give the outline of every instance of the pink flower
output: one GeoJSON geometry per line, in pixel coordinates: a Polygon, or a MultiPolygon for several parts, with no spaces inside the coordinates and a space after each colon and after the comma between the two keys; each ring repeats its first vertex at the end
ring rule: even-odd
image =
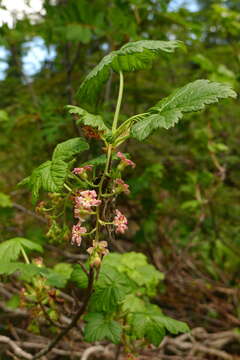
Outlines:
{"type": "Polygon", "coordinates": [[[118,178],[116,179],[115,180],[115,184],[117,184],[117,189],[118,191],[122,191],[126,193],[127,194],[131,193],[130,192],[129,187],[129,185],[125,183],[124,182],[122,179],[118,178]]]}
{"type": "Polygon", "coordinates": [[[76,207],[81,207],[86,210],[91,210],[91,207],[94,206],[98,206],[101,204],[101,200],[97,199],[97,194],[95,190],[88,190],[80,192],[80,196],[75,197],[75,201],[76,207]]]}
{"type": "Polygon", "coordinates": [[[81,225],[80,223],[76,225],[73,225],[72,230],[72,234],[71,243],[72,245],[76,244],[78,246],[82,245],[81,244],[81,235],[87,232],[87,229],[85,227],[81,227],[81,225]]]}
{"type": "Polygon", "coordinates": [[[105,256],[103,255],[105,255],[109,253],[108,248],[107,250],[108,244],[106,241],[95,242],[97,241],[93,240],[93,244],[92,247],[88,248],[87,251],[91,256],[95,250],[98,254],[105,256]]]}
{"type": "Polygon", "coordinates": [[[117,155],[125,165],[125,166],[129,166],[128,165],[133,167],[134,169],[136,165],[133,161],[130,161],[132,160],[126,158],[123,153],[119,152],[118,151],[117,155]]]}
{"type": "Polygon", "coordinates": [[[93,166],[91,165],[86,165],[86,166],[78,168],[74,168],[72,172],[74,173],[72,174],[79,175],[80,175],[87,171],[93,170],[92,169],[93,166]]]}
{"type": "Polygon", "coordinates": [[[116,210],[116,216],[114,218],[113,223],[116,227],[116,233],[124,233],[127,229],[128,228],[127,226],[128,222],[126,217],[117,209],[116,210]]]}

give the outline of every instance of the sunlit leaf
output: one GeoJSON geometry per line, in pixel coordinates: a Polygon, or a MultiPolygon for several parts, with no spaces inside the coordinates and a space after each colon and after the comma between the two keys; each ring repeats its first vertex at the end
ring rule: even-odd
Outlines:
{"type": "Polygon", "coordinates": [[[196,80],[175,91],[169,96],[160,101],[144,115],[143,119],[137,122],[132,128],[132,135],[139,140],[143,140],[149,136],[155,129],[162,128],[168,129],[173,126],[182,118],[184,113],[198,111],[204,109],[205,105],[217,102],[220,99],[230,97],[236,98],[236,94],[228,84],[212,82],[205,80],[196,80]]]}
{"type": "Polygon", "coordinates": [[[112,52],[104,57],[100,62],[87,76],[79,88],[78,95],[81,105],[94,105],[96,101],[99,92],[103,85],[109,78],[111,70],[118,72],[130,72],[143,69],[148,68],[157,57],[163,52],[171,53],[178,47],[183,47],[183,43],[179,41],[170,41],[148,40],[140,40],[142,41],[131,42],[126,44],[118,50],[112,52]]]}

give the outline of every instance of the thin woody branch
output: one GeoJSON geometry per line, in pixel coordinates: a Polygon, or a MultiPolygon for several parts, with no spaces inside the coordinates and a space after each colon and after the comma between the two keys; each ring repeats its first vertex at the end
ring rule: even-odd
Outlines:
{"type": "Polygon", "coordinates": [[[87,291],[84,302],[78,311],[73,318],[70,324],[63,330],[59,333],[55,339],[51,342],[43,349],[31,358],[34,360],[38,359],[50,352],[59,342],[64,336],[68,334],[68,333],[72,328],[76,326],[79,319],[82,316],[86,309],[90,299],[93,290],[94,278],[94,269],[91,268],[89,274],[88,286],[87,291]]]}
{"type": "Polygon", "coordinates": [[[23,359],[31,360],[35,360],[40,358],[49,353],[60,341],[72,328],[76,326],[79,319],[83,314],[85,311],[87,307],[93,290],[94,278],[94,270],[92,267],[89,272],[89,275],[88,286],[85,298],[83,303],[76,314],[74,316],[72,320],[69,325],[64,328],[56,337],[56,338],[51,342],[44,348],[36,354],[32,355],[21,349],[14,341],[9,338],[5,336],[0,336],[0,343],[4,343],[6,344],[13,350],[14,354],[18,356],[23,359]]]}

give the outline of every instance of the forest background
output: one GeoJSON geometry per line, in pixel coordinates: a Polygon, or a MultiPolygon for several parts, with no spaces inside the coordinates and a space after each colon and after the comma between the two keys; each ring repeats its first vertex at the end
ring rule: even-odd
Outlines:
{"type": "MultiPolygon", "coordinates": [[[[121,47],[124,43],[141,39],[164,40],[182,40],[186,46],[186,51],[177,52],[174,56],[164,55],[155,62],[151,70],[128,75],[124,97],[127,101],[123,108],[125,114],[140,113],[176,88],[196,79],[201,78],[230,84],[238,94],[240,85],[240,4],[238,0],[199,0],[192,2],[149,0],[69,0],[43,1],[37,13],[12,14],[12,23],[3,23],[0,30],[1,75],[0,92],[0,241],[16,237],[28,238],[44,247],[44,259],[52,267],[58,262],[74,263],[76,259],[84,257],[79,250],[72,247],[67,233],[63,242],[58,239],[63,235],[56,224],[49,229],[45,219],[35,211],[31,201],[31,195],[27,189],[17,187],[18,182],[30,174],[35,167],[48,159],[56,144],[69,138],[86,134],[87,129],[82,127],[65,109],[66,104],[80,105],[75,94],[82,80],[104,55],[121,47]]],[[[174,128],[168,131],[160,129],[143,143],[131,140],[121,150],[130,154],[137,165],[135,172],[129,172],[128,183],[131,188],[131,196],[120,204],[129,218],[129,231],[114,243],[112,250],[121,253],[135,251],[144,253],[148,259],[165,276],[154,300],[168,315],[188,323],[193,332],[192,338],[177,339],[163,349],[161,355],[171,359],[226,359],[237,359],[240,352],[239,329],[240,325],[239,288],[240,252],[240,146],[240,107],[238,99],[225,101],[209,107],[206,111],[187,116],[174,128]],[[197,357],[191,357],[191,350],[199,342],[203,346],[197,357]]],[[[9,327],[9,320],[20,309],[19,294],[22,284],[14,276],[8,280],[3,276],[0,284],[1,334],[9,333],[13,336],[20,336],[9,327]]],[[[108,121],[113,115],[118,84],[118,79],[112,75],[100,97],[105,101],[104,116],[108,121]]],[[[95,156],[99,149],[95,139],[91,139],[91,152],[84,153],[83,162],[95,156]]],[[[139,359],[159,357],[153,349],[143,350],[139,359]]],[[[26,328],[26,317],[20,315],[15,322],[16,327],[26,328]]],[[[90,345],[83,344],[83,350],[90,345]]],[[[5,348],[1,350],[6,355],[5,348]]]]}

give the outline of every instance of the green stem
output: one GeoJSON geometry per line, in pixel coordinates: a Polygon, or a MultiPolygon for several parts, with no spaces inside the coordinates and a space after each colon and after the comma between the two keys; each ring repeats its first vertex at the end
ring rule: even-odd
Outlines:
{"type": "Polygon", "coordinates": [[[75,179],[83,186],[85,182],[86,183],[92,187],[99,187],[99,185],[96,185],[92,183],[93,182],[86,180],[88,179],[81,179],[76,175],[74,174],[75,179]]]}
{"type": "Polygon", "coordinates": [[[119,116],[120,109],[122,100],[124,84],[124,79],[123,74],[120,70],[119,76],[120,74],[120,78],[119,91],[118,96],[114,118],[112,128],[113,133],[116,130],[117,126],[117,124],[119,116]]]}
{"type": "MultiPolygon", "coordinates": [[[[119,76],[120,74],[119,86],[119,90],[117,102],[113,121],[112,128],[112,132],[116,131],[122,100],[123,95],[124,81],[123,73],[120,70],[119,76]]],[[[112,151],[113,147],[112,144],[108,144],[107,154],[107,158],[105,167],[104,172],[99,183],[99,186],[98,199],[100,199],[102,195],[102,187],[107,174],[109,173],[110,163],[111,163],[112,151]]],[[[95,239],[98,243],[99,239],[99,235],[100,215],[100,209],[101,208],[97,207],[96,214],[96,239],[95,239]]]]}
{"type": "Polygon", "coordinates": [[[21,248],[21,252],[23,256],[26,263],[26,264],[30,264],[30,262],[26,253],[24,249],[23,248],[22,246],[21,248]]]}
{"type": "Polygon", "coordinates": [[[81,236],[88,236],[92,234],[96,231],[96,228],[95,228],[90,231],[91,232],[81,234],[81,236]]]}
{"type": "Polygon", "coordinates": [[[73,190],[65,183],[64,182],[64,186],[69,192],[73,192],[73,190]]]}
{"type": "Polygon", "coordinates": [[[141,116],[147,115],[149,113],[140,113],[142,114],[137,114],[129,118],[122,123],[118,128],[115,134],[116,135],[121,134],[121,133],[125,128],[126,125],[129,124],[129,127],[133,121],[137,118],[141,116]]]}
{"type": "Polygon", "coordinates": [[[99,219],[99,223],[104,226],[108,225],[112,225],[114,223],[112,222],[106,222],[104,221],[99,219]]]}

